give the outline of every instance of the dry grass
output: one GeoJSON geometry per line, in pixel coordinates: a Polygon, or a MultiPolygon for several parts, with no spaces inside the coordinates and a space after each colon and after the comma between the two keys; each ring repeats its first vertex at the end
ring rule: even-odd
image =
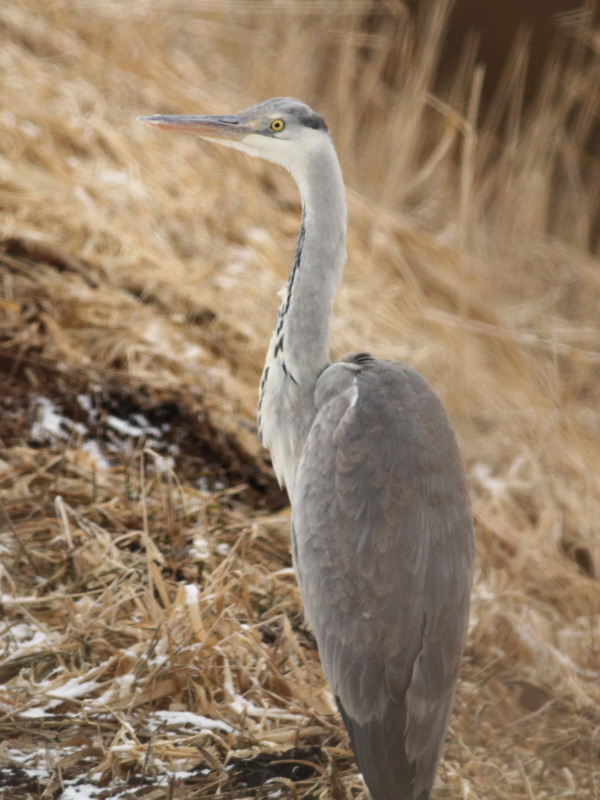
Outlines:
{"type": "Polygon", "coordinates": [[[0,528],[2,623],[0,785],[8,798],[354,797],[361,787],[302,615],[288,552],[286,513],[254,434],[256,386],[280,287],[293,253],[300,204],[290,180],[268,166],[182,138],[162,136],[135,124],[136,115],[159,112],[230,111],[279,93],[300,96],[324,112],[334,133],[350,189],[349,267],[336,304],[334,354],[367,346],[376,355],[406,360],[423,371],[441,392],[456,425],[471,482],[478,537],[478,561],[469,644],[436,797],[469,799],[600,798],[600,490],[600,263],[586,248],[598,188],[580,170],[576,147],[590,111],[598,108],[598,64],[559,72],[529,119],[507,103],[494,130],[475,125],[480,76],[466,71],[444,97],[430,94],[445,10],[431,11],[416,32],[393,4],[370,10],[365,2],[92,2],[25,0],[0,6],[0,198],[2,217],[0,321],[3,419],[0,470],[0,528]],[[49,399],[64,418],[50,431],[49,399]]]}

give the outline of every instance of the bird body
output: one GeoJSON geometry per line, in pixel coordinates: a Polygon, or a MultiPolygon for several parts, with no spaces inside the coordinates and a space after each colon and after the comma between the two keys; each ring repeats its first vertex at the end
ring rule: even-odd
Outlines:
{"type": "Polygon", "coordinates": [[[260,385],[259,428],[281,484],[286,486],[292,507],[292,553],[307,618],[315,633],[324,670],[331,685],[372,800],[427,800],[432,788],[448,722],[467,628],[473,557],[472,519],[464,474],[455,438],[440,400],[427,381],[410,367],[358,353],[331,365],[329,357],[329,331],[333,298],[345,264],[346,206],[343,179],[331,137],[322,118],[300,101],[278,97],[228,117],[157,116],[143,119],[159,127],[187,131],[280,164],[292,173],[302,194],[303,218],[294,264],[284,290],[260,385]]]}
{"type": "Polygon", "coordinates": [[[316,383],[316,415],[300,460],[292,502],[293,544],[306,615],[315,633],[322,662],[352,740],[357,761],[374,799],[429,797],[448,720],[466,629],[470,592],[471,550],[469,505],[457,447],[441,403],[426,381],[412,368],[360,354],[327,369],[316,383]]]}

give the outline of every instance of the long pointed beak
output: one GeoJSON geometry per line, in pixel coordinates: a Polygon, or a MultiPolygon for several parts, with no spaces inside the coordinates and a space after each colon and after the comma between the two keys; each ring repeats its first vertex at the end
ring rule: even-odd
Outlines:
{"type": "Polygon", "coordinates": [[[167,115],[153,115],[155,116],[139,117],[137,120],[163,129],[184,132],[206,138],[239,140],[251,133],[256,132],[246,122],[243,117],[234,115],[222,116],[167,115]]]}

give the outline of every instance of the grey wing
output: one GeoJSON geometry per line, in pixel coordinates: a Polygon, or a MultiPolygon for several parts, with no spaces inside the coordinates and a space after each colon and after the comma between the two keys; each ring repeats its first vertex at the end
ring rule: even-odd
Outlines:
{"type": "Polygon", "coordinates": [[[472,519],[463,470],[455,439],[440,401],[427,382],[408,366],[352,356],[347,363],[333,364],[318,381],[316,396],[318,411],[302,453],[292,500],[294,555],[307,617],[314,630],[325,674],[331,683],[363,776],[374,800],[422,800],[429,796],[444,739],[467,627],[473,558],[472,519]]]}

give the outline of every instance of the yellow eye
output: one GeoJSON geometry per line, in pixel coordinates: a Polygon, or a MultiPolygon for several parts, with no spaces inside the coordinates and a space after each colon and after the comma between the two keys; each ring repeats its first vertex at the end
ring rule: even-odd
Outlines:
{"type": "Polygon", "coordinates": [[[283,130],[285,126],[285,122],[281,119],[275,119],[271,122],[270,127],[270,129],[274,132],[279,132],[283,130]]]}

